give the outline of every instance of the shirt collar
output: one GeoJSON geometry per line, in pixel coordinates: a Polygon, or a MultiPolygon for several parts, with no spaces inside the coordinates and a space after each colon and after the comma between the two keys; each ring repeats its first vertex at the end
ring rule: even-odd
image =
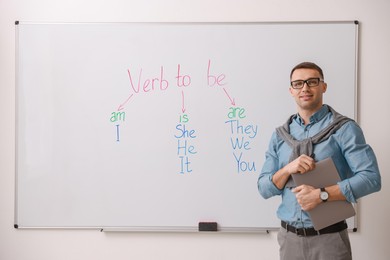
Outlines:
{"type": "MultiPolygon", "coordinates": [[[[313,114],[310,118],[310,124],[312,124],[317,122],[324,118],[329,111],[329,109],[327,105],[323,105],[320,110],[319,110],[313,114]]],[[[298,124],[303,125],[304,125],[304,120],[302,119],[298,113],[297,113],[294,119],[298,124]]]]}

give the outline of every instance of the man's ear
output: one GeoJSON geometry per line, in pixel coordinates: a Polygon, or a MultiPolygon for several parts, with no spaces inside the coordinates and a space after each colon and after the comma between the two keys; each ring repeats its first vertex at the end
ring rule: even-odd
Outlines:
{"type": "Polygon", "coordinates": [[[290,85],[289,90],[290,93],[292,97],[293,96],[293,92],[294,90],[290,85]]]}
{"type": "Polygon", "coordinates": [[[325,93],[327,89],[327,83],[323,82],[323,85],[322,83],[323,86],[322,85],[323,90],[322,92],[325,93]]]}

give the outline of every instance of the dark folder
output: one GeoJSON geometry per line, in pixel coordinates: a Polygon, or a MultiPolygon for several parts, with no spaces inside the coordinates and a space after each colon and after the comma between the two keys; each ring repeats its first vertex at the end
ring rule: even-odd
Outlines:
{"type": "MultiPolygon", "coordinates": [[[[323,203],[322,203],[315,208],[309,211],[308,212],[311,218],[314,228],[317,230],[321,229],[351,217],[355,215],[355,211],[353,206],[350,202],[344,201],[328,201],[323,203]]],[[[340,177],[332,159],[328,158],[323,160],[316,163],[315,169],[311,171],[304,174],[292,174],[292,178],[297,186],[304,184],[310,185],[316,188],[331,186],[335,184],[340,181],[340,177]]]]}

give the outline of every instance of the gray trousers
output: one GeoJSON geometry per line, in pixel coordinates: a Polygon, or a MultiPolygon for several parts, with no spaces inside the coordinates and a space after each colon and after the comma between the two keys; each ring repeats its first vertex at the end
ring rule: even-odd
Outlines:
{"type": "Polygon", "coordinates": [[[280,228],[278,235],[278,241],[280,248],[280,259],[283,260],[352,260],[352,255],[348,232],[347,229],[339,232],[314,236],[303,237],[291,232],[287,232],[284,228],[280,228]]]}

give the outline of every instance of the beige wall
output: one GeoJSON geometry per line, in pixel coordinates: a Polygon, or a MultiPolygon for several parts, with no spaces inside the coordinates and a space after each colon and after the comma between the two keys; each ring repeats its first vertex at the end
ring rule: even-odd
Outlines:
{"type": "Polygon", "coordinates": [[[8,260],[37,259],[41,260],[84,259],[104,260],[111,259],[168,259],[172,260],[227,259],[278,259],[278,248],[276,240],[276,233],[255,235],[250,234],[130,233],[102,233],[91,230],[13,230],[14,214],[14,179],[15,149],[14,145],[15,95],[15,20],[28,21],[68,22],[149,21],[313,21],[360,20],[360,56],[359,121],[365,133],[366,138],[376,152],[382,173],[383,187],[381,192],[362,199],[359,206],[359,231],[351,234],[354,259],[359,260],[373,259],[377,260],[388,259],[390,251],[387,232],[390,203],[385,199],[390,196],[388,171],[390,170],[390,124],[388,120],[390,116],[390,85],[389,81],[390,69],[390,1],[386,0],[242,0],[105,0],[0,0],[0,118],[1,122],[0,137],[0,259],[8,260]]]}

